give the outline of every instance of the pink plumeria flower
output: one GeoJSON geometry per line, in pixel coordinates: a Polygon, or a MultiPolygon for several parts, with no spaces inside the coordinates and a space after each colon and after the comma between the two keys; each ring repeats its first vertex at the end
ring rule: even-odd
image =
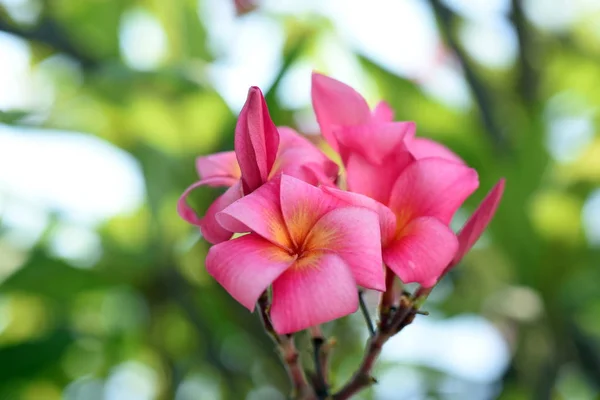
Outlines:
{"type": "Polygon", "coordinates": [[[406,283],[417,282],[426,288],[434,285],[458,251],[458,240],[449,227],[450,220],[462,203],[479,185],[476,171],[467,167],[461,159],[445,147],[429,139],[415,138],[415,125],[411,122],[392,122],[393,112],[387,104],[382,102],[371,112],[364,98],[349,86],[326,76],[314,73],[312,93],[314,107],[324,138],[339,151],[345,166],[348,190],[366,195],[390,208],[393,212],[381,214],[383,257],[385,264],[406,283]]]}
{"type": "Polygon", "coordinates": [[[337,177],[338,167],[311,143],[291,129],[286,127],[276,128],[271,119],[263,96],[259,88],[253,86],[249,91],[247,101],[242,109],[237,123],[235,135],[235,151],[218,153],[197,158],[196,165],[200,180],[187,188],[178,201],[177,209],[181,217],[189,223],[199,226],[204,237],[211,243],[215,244],[229,239],[233,234],[216,222],[215,215],[229,205],[243,196],[251,193],[273,177],[282,172],[299,178],[313,184],[331,185],[337,177]],[[211,204],[203,217],[198,217],[192,208],[187,204],[186,199],[192,191],[202,186],[229,187],[226,191],[211,204]]]}
{"type": "Polygon", "coordinates": [[[382,250],[384,263],[405,283],[417,282],[424,287],[433,286],[456,255],[459,245],[457,237],[448,226],[456,211],[464,201],[478,186],[477,173],[472,169],[454,162],[438,158],[427,158],[412,162],[404,169],[393,185],[387,207],[377,201],[369,202],[350,197],[348,193],[337,189],[330,188],[324,189],[329,193],[351,204],[370,208],[378,213],[381,225],[382,250]]]}
{"type": "MultiPolygon", "coordinates": [[[[377,132],[379,127],[393,121],[394,116],[393,111],[389,105],[383,101],[377,104],[375,108],[371,111],[365,99],[353,88],[339,81],[324,75],[313,72],[312,77],[312,103],[323,136],[329,145],[336,151],[340,151],[338,140],[335,133],[339,128],[350,127],[361,127],[354,132],[358,137],[354,140],[361,141],[367,150],[371,145],[370,140],[373,132],[377,132]]],[[[431,157],[438,157],[462,163],[461,158],[444,146],[430,139],[415,137],[414,123],[406,122],[396,124],[412,124],[401,129],[399,125],[396,129],[401,131],[408,130],[404,135],[404,140],[407,148],[416,159],[431,157]]]]}
{"type": "MultiPolygon", "coordinates": [[[[384,271],[382,266],[379,221],[376,213],[363,206],[353,206],[325,192],[325,188],[317,187],[287,175],[280,175],[248,195],[230,205],[217,215],[218,221],[228,230],[248,234],[211,247],[206,260],[207,270],[237,301],[252,311],[260,295],[272,284],[272,302],[270,313],[274,328],[280,334],[291,333],[353,313],[358,309],[357,285],[381,291],[385,289],[384,271]]],[[[349,193],[350,200],[360,203],[362,196],[349,193]]]]}

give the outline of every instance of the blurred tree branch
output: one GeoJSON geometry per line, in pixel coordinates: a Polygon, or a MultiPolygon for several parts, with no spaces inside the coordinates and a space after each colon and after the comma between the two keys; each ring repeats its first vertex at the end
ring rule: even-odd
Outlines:
{"type": "Polygon", "coordinates": [[[6,14],[0,7],[0,31],[14,35],[26,40],[39,42],[49,46],[57,51],[65,54],[77,60],[84,69],[93,69],[100,65],[98,61],[75,46],[69,38],[69,37],[55,21],[44,15],[36,25],[29,28],[24,28],[12,23],[6,22],[6,14]]]}
{"type": "Polygon", "coordinates": [[[481,116],[482,122],[486,130],[489,134],[493,142],[498,146],[504,148],[506,143],[502,129],[495,119],[491,98],[480,78],[477,75],[468,57],[456,39],[452,31],[453,24],[456,19],[456,15],[439,0],[428,0],[435,14],[442,35],[449,46],[459,60],[463,68],[466,80],[470,87],[481,116]]]}
{"type": "Polygon", "coordinates": [[[511,0],[512,7],[510,17],[516,32],[519,45],[519,77],[518,86],[521,96],[528,105],[532,105],[536,100],[538,78],[531,60],[533,49],[530,31],[524,14],[521,0],[511,0]]]}

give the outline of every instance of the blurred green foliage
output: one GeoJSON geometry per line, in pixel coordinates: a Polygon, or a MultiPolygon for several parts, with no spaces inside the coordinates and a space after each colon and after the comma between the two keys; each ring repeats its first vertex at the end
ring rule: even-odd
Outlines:
{"type": "MultiPolygon", "coordinates": [[[[53,232],[65,221],[53,216],[40,240],[28,249],[16,246],[6,239],[11,229],[0,226],[0,399],[102,399],[103,380],[147,378],[153,384],[151,399],[243,399],[254,389],[254,398],[275,398],[288,390],[286,375],[258,320],[229,297],[202,269],[208,245],[175,214],[175,201],[184,188],[195,180],[194,158],[198,155],[231,148],[236,116],[218,92],[206,67],[222,55],[209,45],[196,0],[159,1],[60,0],[35,2],[40,14],[33,22],[21,22],[0,5],[0,30],[26,41],[33,54],[32,69],[60,53],[65,58],[51,69],[57,94],[44,120],[28,119],[29,110],[9,109],[0,111],[2,124],[88,132],[130,153],[140,164],[147,192],[144,204],[136,212],[107,220],[97,229],[101,239],[101,256],[86,269],[49,251],[53,232]],[[123,62],[119,36],[124,15],[142,7],[154,16],[166,33],[167,53],[159,67],[140,71],[123,62]]],[[[456,32],[466,21],[437,0],[426,3],[434,12],[446,48],[460,63],[472,96],[472,107],[454,108],[423,90],[420,84],[391,72],[364,54],[355,54],[358,64],[379,96],[389,101],[400,120],[416,120],[420,135],[435,138],[451,147],[480,172],[481,189],[465,205],[468,213],[502,175],[508,179],[505,197],[483,245],[475,249],[443,284],[453,290],[440,302],[433,297],[429,308],[448,317],[466,312],[480,314],[497,325],[511,348],[511,363],[499,381],[490,384],[499,399],[592,399],[600,392],[600,247],[591,245],[584,232],[582,208],[600,182],[600,113],[600,41],[596,24],[583,22],[557,34],[536,28],[525,16],[520,1],[513,0],[509,17],[520,47],[514,64],[500,71],[477,62],[464,48],[456,32]],[[595,135],[576,157],[562,162],[549,154],[547,139],[552,119],[588,113],[595,135]]],[[[294,66],[307,62],[317,68],[323,65],[315,50],[315,39],[333,27],[324,19],[267,14],[285,30],[283,60],[271,86],[263,88],[275,123],[294,126],[309,108],[291,109],[281,101],[280,85],[294,66]]],[[[365,328],[349,317],[325,328],[339,340],[333,360],[333,383],[340,385],[360,359],[365,328]]],[[[438,383],[448,377],[431,367],[413,366],[426,376],[430,398],[446,398],[438,383]]],[[[218,192],[208,190],[194,198],[205,208],[218,192]]],[[[310,370],[309,348],[301,336],[302,353],[310,370]]],[[[398,399],[411,397],[397,387],[398,399]]]]}

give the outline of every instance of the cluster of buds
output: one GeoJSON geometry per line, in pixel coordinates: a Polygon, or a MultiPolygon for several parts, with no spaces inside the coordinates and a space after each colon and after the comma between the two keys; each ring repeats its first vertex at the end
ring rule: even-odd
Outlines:
{"type": "Polygon", "coordinates": [[[236,126],[234,151],[199,157],[196,164],[200,180],[187,189],[177,203],[181,218],[199,227],[204,238],[212,244],[205,263],[208,272],[240,303],[251,311],[258,304],[266,327],[282,350],[299,398],[329,398],[329,387],[319,325],[357,312],[363,290],[381,291],[378,327],[371,327],[371,336],[362,365],[355,375],[333,398],[346,399],[372,382],[370,371],[383,343],[411,322],[430,290],[475,244],[494,214],[504,189],[504,179],[498,182],[459,232],[455,233],[448,227],[454,214],[479,185],[477,172],[446,147],[430,139],[416,137],[416,125],[412,122],[395,122],[392,109],[382,101],[372,111],[362,96],[349,86],[324,75],[312,73],[312,102],[323,139],[339,155],[344,171],[309,141],[289,127],[275,127],[260,89],[251,87],[236,126]],[[316,375],[308,382],[299,366],[291,334],[309,328],[316,345],[316,375]],[[185,201],[190,192],[202,186],[228,187],[200,218],[185,201]],[[414,295],[402,291],[399,282],[420,284],[414,295]]]}

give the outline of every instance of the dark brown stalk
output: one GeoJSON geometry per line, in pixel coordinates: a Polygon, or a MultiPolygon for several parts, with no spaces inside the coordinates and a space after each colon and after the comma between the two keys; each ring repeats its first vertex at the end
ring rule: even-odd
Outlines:
{"type": "Polygon", "coordinates": [[[379,313],[379,327],[386,326],[389,318],[392,313],[397,306],[395,304],[397,300],[396,295],[396,291],[395,284],[396,276],[390,269],[386,267],[386,290],[382,295],[379,313]]]}
{"type": "Polygon", "coordinates": [[[377,382],[372,375],[372,371],[385,343],[394,335],[400,331],[403,327],[408,325],[414,319],[415,309],[410,298],[403,296],[398,310],[389,316],[389,323],[380,325],[374,336],[369,339],[362,362],[358,369],[352,377],[338,392],[333,395],[333,400],[344,400],[349,399],[358,392],[377,382]]]}
{"type": "Polygon", "coordinates": [[[311,400],[316,398],[310,385],[308,385],[304,372],[301,366],[299,354],[294,342],[293,335],[280,335],[276,333],[272,325],[269,315],[269,301],[268,294],[265,292],[259,299],[258,303],[261,317],[265,330],[272,338],[278,348],[281,357],[285,366],[293,389],[292,398],[300,400],[311,400]]]}
{"type": "Polygon", "coordinates": [[[315,366],[315,370],[314,385],[315,393],[318,399],[321,400],[327,399],[329,395],[328,372],[328,361],[329,351],[331,347],[326,341],[319,326],[315,326],[310,329],[310,333],[312,338],[314,362],[315,366]]]}

